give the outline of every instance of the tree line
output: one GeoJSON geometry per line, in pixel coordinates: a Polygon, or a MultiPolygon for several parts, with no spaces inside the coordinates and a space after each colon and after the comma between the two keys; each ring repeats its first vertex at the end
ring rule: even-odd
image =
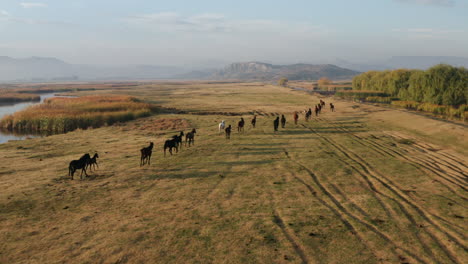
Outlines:
{"type": "Polygon", "coordinates": [[[420,102],[441,105],[459,106],[467,103],[468,95],[468,70],[463,67],[454,67],[449,65],[439,64],[427,70],[414,70],[402,69],[382,71],[370,71],[354,77],[353,82],[353,90],[374,91],[384,92],[393,97],[397,97],[401,100],[420,102]]]}

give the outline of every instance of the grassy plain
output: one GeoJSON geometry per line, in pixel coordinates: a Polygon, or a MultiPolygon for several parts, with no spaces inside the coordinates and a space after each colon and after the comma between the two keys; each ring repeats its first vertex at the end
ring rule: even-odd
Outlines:
{"type": "Polygon", "coordinates": [[[260,83],[144,83],[134,86],[112,86],[79,92],[74,95],[118,94],[129,95],[184,113],[156,115],[117,125],[22,141],[13,141],[0,146],[0,263],[337,263],[465,263],[468,258],[466,236],[466,183],[468,171],[466,126],[434,120],[405,111],[323,98],[336,104],[337,112],[333,113],[326,109],[323,114],[306,123],[301,115],[298,126],[291,122],[293,111],[306,109],[317,103],[318,98],[302,92],[260,83]],[[68,162],[87,152],[100,154],[100,168],[87,179],[71,181],[66,175],[68,162]],[[193,127],[197,128],[195,147],[185,147],[173,156],[163,157],[162,146],[164,141],[181,130],[188,131],[193,127]],[[244,133],[234,132],[230,141],[218,133],[217,124],[223,119],[234,126],[242,115],[248,123],[244,133]],[[139,167],[139,149],[150,141],[154,141],[155,147],[151,166],[139,167]],[[288,120],[287,127],[274,134],[272,124],[275,116],[283,112],[288,120]],[[257,128],[251,128],[249,123],[252,112],[259,114],[257,128]]]}

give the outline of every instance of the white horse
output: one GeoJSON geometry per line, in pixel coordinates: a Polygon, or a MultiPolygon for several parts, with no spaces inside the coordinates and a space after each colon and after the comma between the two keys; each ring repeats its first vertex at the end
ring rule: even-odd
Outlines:
{"type": "Polygon", "coordinates": [[[223,119],[221,123],[219,123],[219,133],[220,133],[224,132],[225,126],[225,122],[223,119]]]}

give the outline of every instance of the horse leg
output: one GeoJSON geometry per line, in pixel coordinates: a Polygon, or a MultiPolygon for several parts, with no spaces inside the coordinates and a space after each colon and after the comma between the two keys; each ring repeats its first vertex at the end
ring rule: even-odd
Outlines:
{"type": "Polygon", "coordinates": [[[153,153],[149,153],[148,158],[148,165],[150,165],[151,155],[153,153]]]}
{"type": "Polygon", "coordinates": [[[75,179],[73,178],[75,170],[73,169],[75,168],[70,166],[69,169],[69,176],[71,176],[71,180],[75,179]]]}

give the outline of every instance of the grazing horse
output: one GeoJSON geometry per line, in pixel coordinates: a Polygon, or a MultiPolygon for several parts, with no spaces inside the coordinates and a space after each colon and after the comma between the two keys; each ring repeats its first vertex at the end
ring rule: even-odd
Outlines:
{"type": "Polygon", "coordinates": [[[172,139],[168,140],[165,141],[164,148],[164,156],[166,156],[166,149],[170,148],[169,149],[169,152],[172,156],[172,149],[174,148],[176,149],[176,153],[178,153],[178,142],[179,136],[175,135],[172,139]]]}
{"type": "Polygon", "coordinates": [[[140,151],[141,153],[140,166],[142,166],[146,164],[150,165],[150,161],[152,153],[153,146],[154,146],[153,142],[150,142],[150,145],[147,147],[141,149],[140,151]]]}
{"type": "Polygon", "coordinates": [[[70,162],[69,167],[69,177],[70,175],[72,180],[73,180],[74,172],[75,174],[76,170],[81,169],[80,179],[82,179],[82,175],[84,171],[85,174],[87,178],[88,176],[88,174],[86,172],[86,168],[90,159],[91,159],[90,155],[87,153],[88,154],[84,154],[79,160],[74,160],[70,162]]]}
{"type": "Polygon", "coordinates": [[[335,109],[335,108],[333,103],[330,103],[330,108],[333,113],[335,109]]]}
{"type": "Polygon", "coordinates": [[[254,129],[256,125],[256,120],[257,116],[255,114],[252,120],[251,119],[251,123],[253,127],[254,129]]]}
{"type": "Polygon", "coordinates": [[[192,129],[192,131],[186,134],[186,140],[185,144],[186,146],[188,141],[189,147],[190,147],[192,143],[194,146],[194,138],[196,133],[196,129],[194,129],[196,128],[192,129]]]}
{"type": "Polygon", "coordinates": [[[225,127],[225,131],[226,139],[230,139],[231,132],[232,128],[230,124],[226,129],[225,127]]]}
{"type": "Polygon", "coordinates": [[[296,126],[297,124],[297,123],[299,116],[297,111],[295,111],[293,116],[295,124],[296,126]]]}
{"type": "Polygon", "coordinates": [[[220,122],[218,127],[219,129],[219,133],[225,129],[225,120],[222,120],[221,123],[220,122]]]}
{"type": "Polygon", "coordinates": [[[99,168],[97,160],[98,157],[99,159],[99,157],[98,153],[95,153],[93,157],[88,161],[87,167],[89,167],[92,172],[93,167],[95,170],[97,166],[98,169],[99,168]]]}
{"type": "Polygon", "coordinates": [[[245,123],[244,119],[241,117],[241,119],[238,123],[238,127],[237,128],[238,132],[244,131],[244,127],[245,123]]]}
{"type": "Polygon", "coordinates": [[[282,128],[285,128],[286,120],[286,119],[284,115],[284,113],[281,118],[281,124],[282,128]]]}
{"type": "Polygon", "coordinates": [[[274,120],[273,125],[274,123],[274,131],[278,131],[279,123],[279,118],[280,120],[279,116],[274,120]]]}

